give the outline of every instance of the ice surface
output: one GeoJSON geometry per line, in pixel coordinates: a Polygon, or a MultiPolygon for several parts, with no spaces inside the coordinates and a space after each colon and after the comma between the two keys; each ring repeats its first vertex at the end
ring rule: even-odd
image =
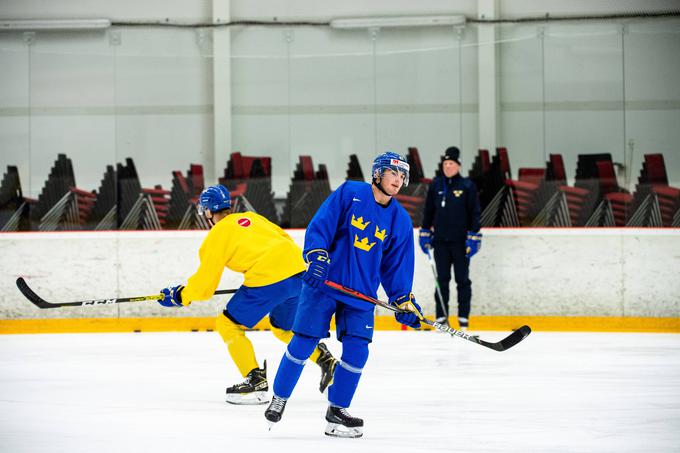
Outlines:
{"type": "MultiPolygon", "coordinates": [[[[225,386],[242,381],[217,333],[169,333],[46,335],[0,335],[0,451],[5,452],[266,452],[419,452],[423,451],[492,452],[680,452],[680,334],[634,334],[532,333],[525,341],[503,354],[437,332],[376,332],[369,360],[349,413],[365,419],[365,433],[362,439],[339,439],[323,436],[326,400],[318,391],[319,368],[309,362],[280,423],[269,433],[263,415],[266,406],[235,406],[224,402],[225,386]]],[[[259,360],[268,359],[270,386],[284,346],[268,332],[250,332],[259,360]]],[[[482,339],[497,341],[508,332],[481,332],[482,339]]],[[[327,342],[336,356],[341,346],[334,339],[327,342]]]]}

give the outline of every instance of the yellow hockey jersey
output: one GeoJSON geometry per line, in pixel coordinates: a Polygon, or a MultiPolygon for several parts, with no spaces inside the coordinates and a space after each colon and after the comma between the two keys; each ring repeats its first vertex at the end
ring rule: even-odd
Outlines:
{"type": "Polygon", "coordinates": [[[245,278],[244,286],[257,287],[273,284],[306,270],[301,250],[287,233],[264,217],[252,212],[230,214],[214,225],[204,240],[199,250],[200,266],[194,275],[190,277],[186,286],[182,291],[182,300],[185,305],[196,300],[206,300],[211,298],[218,285],[225,267],[235,272],[243,273],[245,278]]]}

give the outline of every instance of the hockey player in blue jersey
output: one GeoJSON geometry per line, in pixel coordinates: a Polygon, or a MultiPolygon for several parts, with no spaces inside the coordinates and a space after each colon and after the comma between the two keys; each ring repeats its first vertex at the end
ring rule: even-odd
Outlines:
{"type": "Polygon", "coordinates": [[[280,363],[273,386],[274,396],[264,416],[272,424],[280,421],[286,404],[299,378],[306,361],[320,339],[328,337],[331,318],[335,315],[337,339],[342,342],[342,358],[335,370],[333,384],[328,388],[327,435],[339,437],[360,437],[363,433],[363,420],[352,416],[347,412],[368,358],[368,345],[372,341],[374,322],[374,306],[367,302],[337,292],[324,284],[324,280],[330,280],[375,298],[380,283],[385,290],[391,304],[409,312],[396,314],[396,319],[403,324],[416,328],[420,327],[421,311],[411,291],[414,271],[414,244],[412,223],[408,214],[393,198],[403,186],[408,185],[409,166],[404,158],[395,153],[389,152],[376,157],[372,167],[372,184],[350,181],[345,182],[324,201],[307,228],[303,253],[308,266],[293,329],[294,334],[280,363]]]}

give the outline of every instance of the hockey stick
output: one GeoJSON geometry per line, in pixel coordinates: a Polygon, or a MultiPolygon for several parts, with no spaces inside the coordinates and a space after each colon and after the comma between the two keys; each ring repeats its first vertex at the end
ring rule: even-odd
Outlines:
{"type": "MultiPolygon", "coordinates": [[[[531,333],[530,327],[525,325],[514,331],[508,336],[499,342],[493,343],[482,340],[477,337],[430,320],[423,317],[420,321],[439,330],[464,339],[488,348],[501,352],[511,348],[520,342],[531,333]]],[[[343,293],[371,303],[397,313],[410,313],[409,311],[401,310],[387,303],[363,294],[334,282],[326,280],[325,284],[330,287],[343,293]]]]}
{"type": "Polygon", "coordinates": [[[435,263],[432,254],[432,249],[428,247],[428,260],[432,270],[434,276],[435,282],[436,292],[438,296],[438,302],[448,322],[449,313],[447,308],[444,303],[439,283],[438,276],[435,263]]]}
{"type": "MultiPolygon", "coordinates": [[[[19,277],[16,282],[17,287],[28,300],[41,309],[55,308],[71,306],[101,305],[105,305],[129,302],[138,302],[150,300],[156,300],[163,299],[164,295],[160,293],[152,295],[135,297],[123,298],[95,299],[61,303],[51,303],[46,301],[37,295],[28,285],[22,277],[19,277]]],[[[236,292],[236,289],[229,289],[225,290],[217,290],[214,294],[232,294],[236,292]]]]}

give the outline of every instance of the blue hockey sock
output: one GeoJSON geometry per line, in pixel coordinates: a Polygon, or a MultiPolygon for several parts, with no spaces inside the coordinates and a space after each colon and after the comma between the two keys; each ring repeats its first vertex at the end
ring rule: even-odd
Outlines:
{"type": "Polygon", "coordinates": [[[274,382],[273,389],[275,395],[285,399],[289,398],[298,381],[307,359],[311,354],[318,343],[318,339],[301,335],[295,334],[289,344],[278,368],[274,382]]]}
{"type": "Polygon", "coordinates": [[[330,404],[340,407],[345,408],[349,407],[361,377],[362,370],[368,358],[368,340],[348,335],[343,338],[343,351],[341,360],[335,370],[333,383],[328,390],[328,399],[330,404]]]}

